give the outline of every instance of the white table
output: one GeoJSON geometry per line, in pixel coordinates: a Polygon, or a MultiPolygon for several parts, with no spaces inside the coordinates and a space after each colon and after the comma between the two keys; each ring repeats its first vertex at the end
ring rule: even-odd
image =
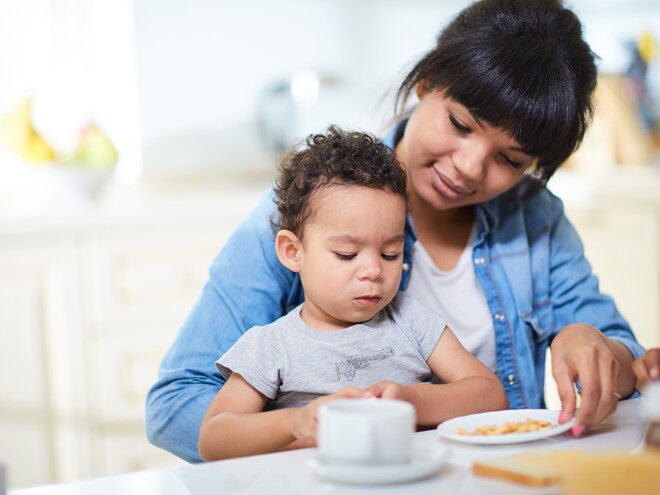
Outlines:
{"type": "Polygon", "coordinates": [[[421,480],[405,483],[385,485],[349,485],[330,482],[321,479],[307,466],[307,461],[316,455],[315,449],[309,449],[255,456],[171,469],[150,470],[112,477],[100,478],[64,484],[13,490],[9,495],[137,495],[150,494],[173,495],[245,495],[249,494],[286,495],[330,494],[347,495],[355,494],[436,495],[443,493],[464,494],[536,494],[557,493],[557,488],[536,489],[471,475],[471,467],[473,460],[512,455],[533,448],[547,448],[560,450],[573,449],[587,452],[622,451],[630,452],[640,448],[647,423],[640,411],[643,398],[620,402],[615,414],[580,438],[576,439],[567,434],[533,442],[513,445],[483,446],[459,444],[441,439],[435,430],[416,433],[415,440],[425,442],[441,442],[451,451],[448,460],[435,474],[421,480]]]}

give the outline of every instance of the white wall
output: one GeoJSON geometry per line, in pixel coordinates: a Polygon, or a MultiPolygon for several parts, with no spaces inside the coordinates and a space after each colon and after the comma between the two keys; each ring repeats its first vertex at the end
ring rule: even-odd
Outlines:
{"type": "MultiPolygon", "coordinates": [[[[404,2],[393,0],[288,0],[284,1],[252,0],[237,2],[202,0],[191,2],[180,0],[134,0],[139,95],[145,171],[147,175],[172,175],[233,169],[259,169],[271,167],[275,159],[258,136],[257,120],[261,92],[271,84],[288,80],[297,69],[309,69],[338,81],[333,85],[321,85],[320,97],[312,103],[297,106],[297,121],[293,134],[298,139],[331,123],[378,132],[391,115],[392,94],[410,66],[433,42],[438,30],[469,1],[416,0],[404,2]]],[[[625,70],[628,58],[624,43],[635,38],[642,29],[651,29],[660,40],[660,3],[642,0],[630,2],[611,0],[603,3],[590,0],[572,0],[572,4],[585,21],[585,34],[600,57],[602,70],[619,72],[625,70]]]]}
{"type": "MultiPolygon", "coordinates": [[[[413,61],[432,45],[437,31],[469,1],[427,0],[241,0],[0,0],[0,115],[4,114],[26,94],[35,95],[34,119],[39,131],[64,152],[72,147],[83,121],[92,119],[99,123],[115,142],[123,159],[120,169],[124,177],[167,177],[271,169],[276,156],[259,137],[257,124],[263,90],[288,79],[299,69],[310,69],[334,83],[321,83],[319,99],[295,106],[298,119],[291,134],[299,138],[330,123],[379,132],[391,114],[392,93],[413,61]]],[[[587,39],[602,58],[601,68],[606,71],[623,71],[629,58],[624,45],[646,28],[660,41],[660,2],[650,0],[566,0],[584,20],[587,39]]],[[[660,100],[660,80],[657,62],[652,72],[656,100],[660,100]]],[[[270,108],[281,116],[283,100],[270,108]]]]}

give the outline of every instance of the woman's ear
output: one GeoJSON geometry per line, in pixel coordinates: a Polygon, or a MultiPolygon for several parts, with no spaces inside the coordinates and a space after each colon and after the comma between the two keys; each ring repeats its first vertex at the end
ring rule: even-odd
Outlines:
{"type": "Polygon", "coordinates": [[[275,242],[276,252],[281,263],[290,270],[294,272],[300,272],[300,261],[299,257],[302,244],[298,237],[291,231],[282,229],[277,233],[275,242]]]}
{"type": "Polygon", "coordinates": [[[428,79],[423,79],[419,81],[418,81],[415,86],[415,92],[418,99],[421,100],[424,95],[428,92],[430,84],[429,83],[428,79]]]}

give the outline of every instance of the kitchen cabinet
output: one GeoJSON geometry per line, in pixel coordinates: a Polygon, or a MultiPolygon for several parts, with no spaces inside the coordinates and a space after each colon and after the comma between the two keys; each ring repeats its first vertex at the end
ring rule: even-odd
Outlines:
{"type": "Polygon", "coordinates": [[[660,346],[660,287],[658,281],[660,274],[660,217],[657,206],[628,205],[612,202],[608,205],[593,205],[587,209],[569,210],[568,214],[583,238],[586,253],[600,282],[601,291],[613,296],[621,312],[631,325],[639,341],[646,347],[660,346]]]}
{"type": "Polygon", "coordinates": [[[583,241],[586,255],[599,279],[601,291],[612,296],[621,312],[629,322],[640,342],[646,347],[660,346],[660,171],[653,166],[622,166],[602,176],[570,171],[560,173],[551,180],[550,188],[563,199],[566,213],[576,228],[583,241]]]}
{"type": "Polygon", "coordinates": [[[76,244],[60,238],[46,239],[38,237],[28,244],[3,240],[0,250],[0,327],[2,331],[2,344],[0,348],[0,455],[8,464],[8,480],[25,478],[32,483],[47,483],[55,479],[55,472],[66,470],[53,455],[58,446],[84,456],[85,452],[79,450],[72,435],[79,424],[76,417],[80,398],[72,391],[83,384],[84,376],[80,373],[71,373],[72,360],[81,356],[81,320],[76,316],[80,313],[79,290],[76,280],[79,269],[76,244]],[[62,386],[52,387],[57,382],[62,386]]]}
{"type": "Polygon", "coordinates": [[[155,381],[159,363],[205,284],[210,263],[236,226],[265,192],[268,182],[258,181],[237,188],[224,184],[179,187],[146,197],[91,205],[80,213],[47,213],[31,219],[0,218],[0,330],[3,344],[0,348],[0,457],[7,465],[9,487],[17,487],[116,474],[131,471],[185,464],[178,458],[149,444],[144,431],[144,406],[147,390],[155,381]]]}

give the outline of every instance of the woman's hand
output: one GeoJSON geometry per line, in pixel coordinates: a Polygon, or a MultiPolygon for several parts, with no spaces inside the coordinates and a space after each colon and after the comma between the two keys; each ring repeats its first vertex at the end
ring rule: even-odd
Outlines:
{"type": "Polygon", "coordinates": [[[551,346],[552,366],[552,373],[557,385],[562,407],[560,418],[561,423],[568,421],[575,414],[577,399],[574,384],[579,378],[581,387],[581,403],[572,432],[576,436],[581,435],[585,428],[597,424],[615,411],[619,398],[629,396],[634,390],[634,376],[632,372],[632,355],[625,346],[609,339],[601,332],[590,325],[577,323],[566,326],[555,337],[551,346]]]}
{"type": "Polygon", "coordinates": [[[332,400],[347,398],[369,398],[374,396],[370,392],[356,387],[346,387],[336,392],[316,399],[303,407],[293,410],[291,417],[291,431],[296,440],[307,441],[312,440],[316,440],[318,425],[318,410],[319,406],[332,400]]]}
{"type": "Polygon", "coordinates": [[[649,382],[660,378],[660,347],[650,349],[642,356],[633,362],[632,367],[634,373],[636,377],[636,386],[637,390],[640,390],[649,382]]]}

